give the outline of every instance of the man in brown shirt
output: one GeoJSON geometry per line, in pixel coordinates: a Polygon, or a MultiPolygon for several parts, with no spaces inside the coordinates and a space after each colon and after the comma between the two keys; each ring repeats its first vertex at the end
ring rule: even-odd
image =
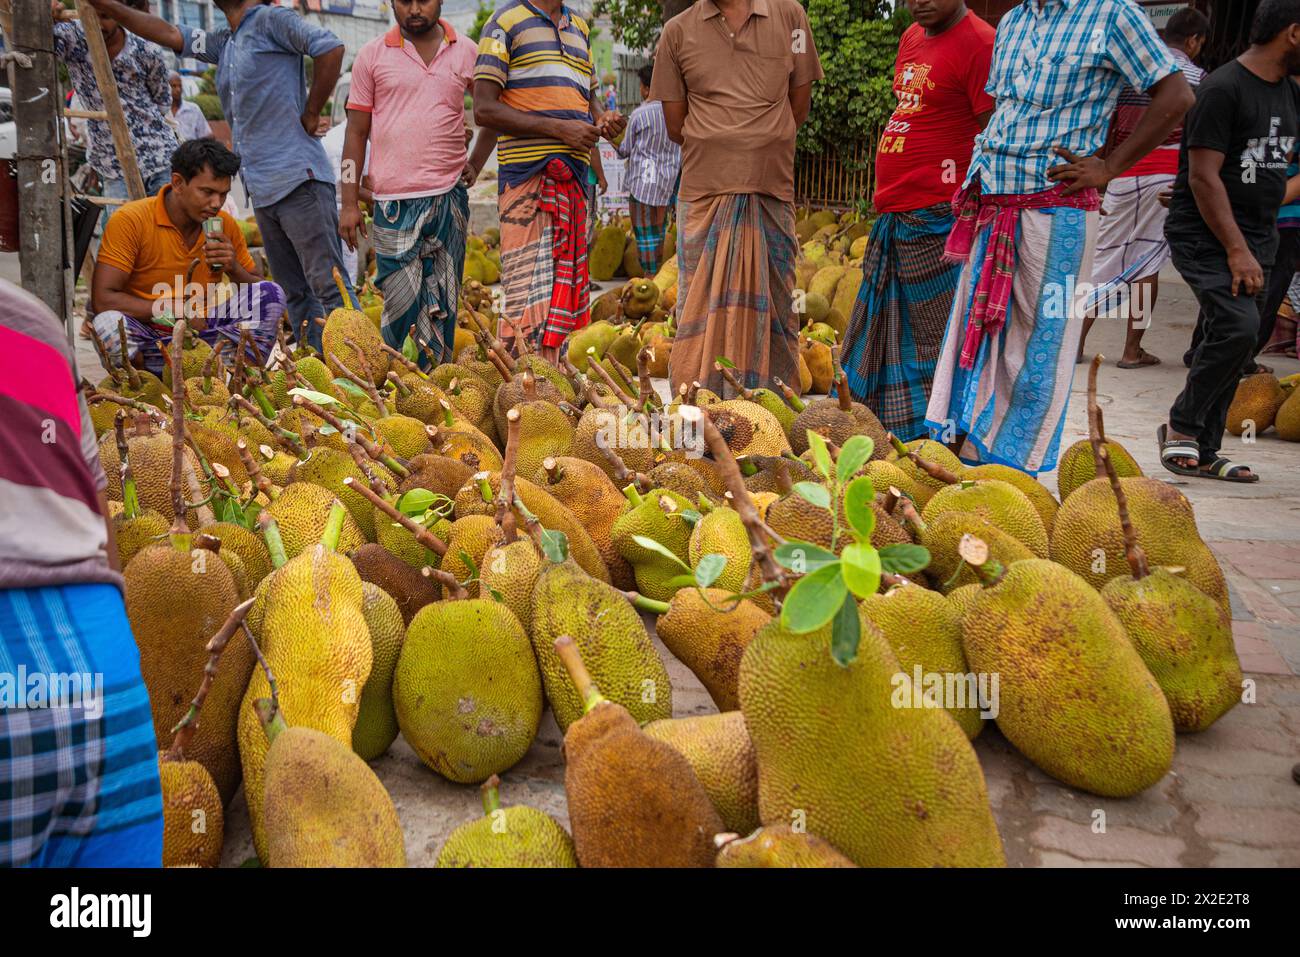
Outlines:
{"type": "Polygon", "coordinates": [[[713,368],[717,356],[730,358],[746,387],[770,386],[773,379],[798,380],[797,323],[791,300],[798,243],[795,231],[793,175],[795,136],[809,109],[812,83],[823,76],[806,14],[797,0],[700,0],[666,24],[657,50],[650,97],[662,102],[670,138],[683,145],[679,209],[679,324],[668,371],[674,389],[696,380],[725,397],[734,391],[713,368]]]}

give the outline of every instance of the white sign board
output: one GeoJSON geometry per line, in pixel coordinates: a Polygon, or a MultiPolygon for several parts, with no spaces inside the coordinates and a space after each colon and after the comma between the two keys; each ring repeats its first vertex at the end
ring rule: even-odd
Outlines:
{"type": "Polygon", "coordinates": [[[602,139],[599,143],[599,148],[602,167],[608,187],[605,193],[599,196],[598,207],[601,214],[626,214],[629,208],[627,187],[624,181],[625,167],[625,160],[619,157],[615,146],[602,139]]]}

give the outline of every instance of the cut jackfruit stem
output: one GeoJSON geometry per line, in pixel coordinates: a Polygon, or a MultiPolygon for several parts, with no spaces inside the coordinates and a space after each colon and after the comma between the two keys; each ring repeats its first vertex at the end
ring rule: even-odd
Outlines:
{"type": "Polygon", "coordinates": [[[234,608],[206,646],[209,656],[199,688],[186,713],[178,723],[170,729],[174,737],[165,760],[182,760],[185,748],[197,729],[199,714],[216,675],[220,657],[232,636],[241,625],[255,601],[255,597],[246,600],[234,608]]]}
{"type": "Polygon", "coordinates": [[[624,495],[634,508],[640,506],[643,502],[643,498],[637,489],[635,484],[630,483],[622,489],[624,495]]]}
{"type": "Polygon", "coordinates": [[[139,515],[139,503],[136,485],[130,465],[127,439],[125,435],[125,413],[119,411],[115,414],[114,423],[115,439],[120,461],[119,470],[120,482],[123,492],[123,520],[131,520],[139,515]]]}
{"type": "Polygon", "coordinates": [[[331,505],[320,543],[329,551],[335,551],[338,545],[346,509],[336,498],[331,505]]]}
{"type": "Polygon", "coordinates": [[[350,290],[337,266],[332,268],[332,275],[342,301],[352,309],[360,311],[361,307],[360,302],[355,298],[355,294],[350,290]]]}
{"type": "Polygon", "coordinates": [[[267,547],[273,570],[283,566],[288,560],[282,538],[277,523],[268,511],[263,510],[258,515],[258,528],[267,547]]]}
{"type": "Polygon", "coordinates": [[[1098,353],[1091,363],[1088,385],[1088,401],[1090,440],[1099,472],[1104,471],[1117,503],[1117,510],[1125,544],[1125,556],[1135,580],[1140,580],[1149,574],[1148,562],[1144,551],[1138,542],[1135,528],[1132,524],[1126,495],[1121,484],[1105,441],[1102,411],[1097,401],[1097,373],[1103,357],[1098,353]]]}
{"type": "Polygon", "coordinates": [[[497,774],[492,774],[481,786],[481,797],[484,816],[490,816],[501,807],[499,791],[500,779],[497,774]]]}
{"type": "Polygon", "coordinates": [[[961,480],[957,475],[941,465],[930,461],[924,458],[917,452],[907,447],[907,445],[890,432],[887,436],[893,447],[901,457],[908,459],[929,476],[947,485],[958,484],[961,480]]]}
{"type": "MultiPolygon", "coordinates": [[[[495,520],[503,535],[504,543],[508,545],[517,540],[517,533],[514,513],[511,506],[515,497],[515,475],[521,428],[520,422],[521,414],[517,406],[507,411],[507,434],[502,467],[499,474],[499,484],[500,494],[497,499],[495,513],[495,520]]],[[[532,379],[531,371],[526,371],[524,375],[525,393],[532,379]]]]}
{"type": "Polygon", "coordinates": [[[652,599],[635,591],[624,591],[623,593],[638,610],[650,612],[659,615],[667,614],[670,606],[668,602],[652,599]]]}
{"type": "Polygon", "coordinates": [[[572,638],[567,635],[561,635],[555,641],[555,649],[583,703],[584,714],[589,713],[599,704],[606,701],[591,677],[572,638]]]}
{"type": "Polygon", "coordinates": [[[423,566],[420,573],[425,577],[435,579],[444,587],[444,598],[448,600],[463,600],[468,598],[468,591],[451,573],[441,569],[435,569],[430,566],[423,566]]]}
{"type": "Polygon", "coordinates": [[[260,466],[249,450],[246,440],[242,437],[237,440],[236,445],[240,459],[250,477],[257,492],[264,494],[269,501],[275,498],[274,486],[261,470],[260,466]]]}
{"type": "Polygon", "coordinates": [[[968,533],[963,535],[958,545],[958,555],[973,568],[983,587],[991,587],[997,585],[1005,575],[1006,569],[1000,562],[990,556],[987,544],[975,536],[968,533]]]}
{"type": "Polygon", "coordinates": [[[274,704],[271,699],[259,698],[254,703],[254,709],[267,737],[268,743],[273,742],[278,735],[287,729],[287,725],[280,710],[274,704]]]}
{"type": "Polygon", "coordinates": [[[386,380],[391,384],[398,395],[404,398],[408,397],[412,394],[412,390],[403,382],[395,371],[391,371],[387,373],[386,380]]]}

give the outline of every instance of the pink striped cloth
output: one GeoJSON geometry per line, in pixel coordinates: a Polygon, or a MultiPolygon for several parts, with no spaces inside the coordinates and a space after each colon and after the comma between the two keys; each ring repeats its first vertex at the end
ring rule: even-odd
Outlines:
{"type": "Polygon", "coordinates": [[[1011,296],[1016,261],[1015,244],[1021,210],[1057,207],[1099,210],[1101,198],[1095,189],[1089,188],[1069,196],[1063,195],[1065,183],[1048,190],[1025,194],[982,194],[978,177],[955,193],[952,202],[956,222],[946,241],[943,259],[953,262],[965,262],[969,257],[977,232],[991,223],[993,230],[967,319],[959,366],[971,370],[984,336],[996,334],[1004,325],[1011,296]]]}

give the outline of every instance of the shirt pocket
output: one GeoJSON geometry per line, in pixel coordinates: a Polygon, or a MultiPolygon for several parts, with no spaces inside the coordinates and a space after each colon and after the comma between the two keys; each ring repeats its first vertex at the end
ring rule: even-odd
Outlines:
{"type": "Polygon", "coordinates": [[[787,97],[792,69],[792,57],[788,52],[776,53],[737,51],[736,58],[738,77],[743,90],[752,91],[761,102],[773,104],[787,97]]]}
{"type": "Polygon", "coordinates": [[[1063,51],[1058,51],[1034,60],[1031,66],[1016,78],[1015,90],[1019,97],[1041,108],[1050,109],[1094,99],[1100,92],[1098,73],[1105,55],[1084,44],[1077,44],[1063,51]]]}

